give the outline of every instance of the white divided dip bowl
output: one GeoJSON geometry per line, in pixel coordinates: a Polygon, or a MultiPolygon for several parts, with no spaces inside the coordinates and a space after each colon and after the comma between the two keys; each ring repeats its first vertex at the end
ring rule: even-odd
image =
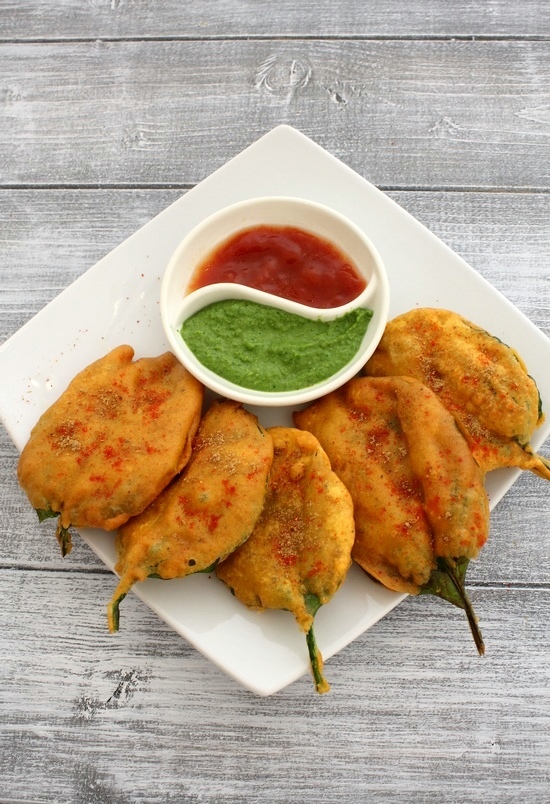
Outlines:
{"type": "Polygon", "coordinates": [[[225,397],[248,404],[262,406],[294,406],[318,398],[337,388],[357,374],[375,350],[386,326],[389,308],[389,287],[386,272],[378,252],[365,233],[343,215],[323,205],[299,198],[267,197],[243,201],[218,211],[197,225],[182,241],[169,261],[161,286],[160,307],[163,326],[171,348],[183,365],[208,388],[225,397]],[[187,346],[180,333],[184,321],[207,305],[227,299],[243,299],[270,306],[311,319],[327,321],[337,318],[356,308],[369,308],[374,313],[358,350],[352,359],[334,374],[321,382],[291,391],[259,391],[234,384],[204,366],[187,346]],[[214,284],[189,292],[188,285],[196,269],[225,242],[243,230],[262,225],[269,226],[287,226],[307,231],[333,244],[349,261],[366,280],[366,289],[350,303],[333,308],[315,308],[291,301],[236,283],[214,284]]]}

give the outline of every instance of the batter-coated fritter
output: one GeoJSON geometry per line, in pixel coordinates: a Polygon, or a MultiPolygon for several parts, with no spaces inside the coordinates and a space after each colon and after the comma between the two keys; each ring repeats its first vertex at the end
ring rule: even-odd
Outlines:
{"type": "Polygon", "coordinates": [[[216,568],[217,574],[246,606],[258,609],[284,609],[293,613],[301,629],[306,633],[312,670],[317,690],[322,693],[330,689],[322,673],[322,658],[314,640],[313,623],[316,610],[331,599],[343,580],[351,563],[351,551],[354,540],[353,506],[349,493],[332,470],[327,457],[314,435],[291,428],[275,427],[269,429],[274,445],[274,457],[264,509],[250,538],[216,568]]]}
{"type": "Polygon", "coordinates": [[[33,429],[18,463],[18,480],[41,519],[59,515],[57,534],[64,555],[72,549],[68,527],[94,527],[113,530],[145,509],[187,462],[190,456],[192,440],[199,423],[203,399],[203,387],[179,362],[171,353],[133,361],[134,351],[130,346],[121,345],[87,367],[74,378],[61,396],[41,417],[33,429]]]}
{"type": "Polygon", "coordinates": [[[484,472],[500,467],[517,467],[530,470],[546,479],[550,479],[550,465],[547,460],[533,453],[529,443],[534,432],[544,419],[537,387],[517,352],[484,330],[452,311],[430,308],[418,308],[399,316],[389,322],[377,350],[365,366],[365,374],[372,376],[412,376],[430,387],[453,414],[467,435],[472,452],[484,472]]]}
{"type": "Polygon", "coordinates": [[[367,572],[390,589],[413,594],[428,592],[437,594],[466,609],[479,650],[483,653],[483,644],[463,589],[464,574],[469,559],[474,558],[489,535],[489,510],[482,474],[452,416],[429,389],[413,378],[358,378],[294,415],[296,424],[316,436],[327,453],[333,468],[350,492],[354,503],[356,535],[352,556],[367,572]],[[448,580],[457,588],[449,597],[448,580]]]}
{"type": "Polygon", "coordinates": [[[259,424],[257,418],[235,401],[218,401],[213,403],[201,421],[193,446],[191,458],[181,475],[139,516],[132,519],[120,529],[117,539],[118,561],[115,568],[121,577],[108,609],[109,628],[112,632],[118,629],[118,610],[120,602],[135,583],[150,577],[170,579],[210,570],[249,537],[262,510],[266,493],[267,477],[273,458],[273,444],[271,438],[259,424]]]}

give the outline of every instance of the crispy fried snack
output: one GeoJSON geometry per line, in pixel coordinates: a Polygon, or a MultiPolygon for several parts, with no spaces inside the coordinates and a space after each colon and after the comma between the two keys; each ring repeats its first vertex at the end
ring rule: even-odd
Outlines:
{"type": "Polygon", "coordinates": [[[139,516],[132,519],[120,529],[117,539],[118,561],[115,568],[121,577],[108,608],[109,630],[117,631],[119,622],[119,604],[134,584],[148,577],[170,579],[208,571],[249,537],[263,506],[266,493],[268,473],[273,459],[273,446],[271,438],[259,424],[256,417],[233,401],[215,401],[202,419],[194,442],[191,459],[181,475],[139,516]]]}
{"type": "Polygon", "coordinates": [[[440,596],[465,610],[479,651],[483,653],[483,642],[469,601],[464,590],[464,578],[469,559],[475,558],[488,537],[489,509],[482,474],[452,416],[429,389],[413,378],[358,378],[294,415],[296,425],[313,433],[326,451],[333,468],[350,492],[354,503],[356,535],[352,558],[370,574],[390,589],[411,594],[430,593],[440,596]]]}
{"type": "Polygon", "coordinates": [[[455,313],[440,309],[420,308],[401,315],[390,322],[376,351],[365,367],[365,374],[372,376],[412,376],[432,389],[464,429],[474,457],[484,472],[500,467],[517,467],[531,471],[550,481],[550,464],[547,459],[535,454],[529,444],[534,431],[544,420],[537,386],[516,351],[485,331],[455,313]]]}
{"type": "Polygon", "coordinates": [[[250,538],[215,569],[217,575],[228,585],[239,600],[249,607],[257,609],[284,609],[293,613],[299,626],[306,634],[311,667],[317,691],[323,693],[330,688],[323,674],[323,662],[314,638],[313,621],[317,610],[331,599],[343,580],[351,563],[351,550],[354,540],[353,506],[349,493],[331,469],[328,459],[314,435],[291,428],[275,427],[269,429],[274,445],[274,458],[265,505],[261,516],[250,538]]]}
{"type": "Polygon", "coordinates": [[[74,378],[61,396],[41,417],[33,429],[18,463],[18,479],[41,520],[58,516],[57,537],[64,556],[72,549],[69,527],[97,527],[112,531],[145,509],[187,462],[190,456],[192,439],[199,423],[203,399],[203,387],[169,352],[154,358],[143,358],[133,362],[134,350],[123,344],[87,367],[74,378]]]}

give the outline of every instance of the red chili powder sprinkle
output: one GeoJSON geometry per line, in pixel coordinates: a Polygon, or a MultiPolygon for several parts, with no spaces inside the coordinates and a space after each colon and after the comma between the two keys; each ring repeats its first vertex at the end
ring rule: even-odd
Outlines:
{"type": "Polygon", "coordinates": [[[227,494],[233,496],[236,494],[236,487],[234,484],[230,484],[230,481],[227,479],[222,479],[222,483],[227,494]]]}
{"type": "Polygon", "coordinates": [[[309,578],[313,577],[323,571],[325,567],[322,561],[317,561],[312,567],[308,573],[307,576],[309,578]]]}

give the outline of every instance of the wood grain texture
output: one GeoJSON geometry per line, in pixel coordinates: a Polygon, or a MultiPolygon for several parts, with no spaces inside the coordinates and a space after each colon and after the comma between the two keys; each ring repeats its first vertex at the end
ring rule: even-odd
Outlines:
{"type": "Polygon", "coordinates": [[[106,633],[103,604],[112,589],[111,579],[92,575],[73,576],[51,572],[1,572],[0,581],[7,594],[2,609],[0,711],[1,724],[0,795],[21,800],[106,804],[128,802],[303,802],[312,798],[324,804],[346,801],[437,802],[459,804],[545,801],[550,777],[548,630],[540,631],[540,622],[550,617],[549,590],[485,590],[476,592],[489,654],[479,659],[459,613],[437,601],[411,598],[326,665],[333,689],[329,696],[317,696],[307,676],[272,698],[260,699],[238,687],[155,618],[132,594],[125,604],[125,629],[115,636],[106,633]]]}
{"type": "MultiPolygon", "coordinates": [[[[65,0],[0,0],[0,344],[106,253],[244,147],[281,122],[292,124],[388,193],[458,253],[550,336],[550,4],[545,1],[393,0],[335,2],[323,0],[65,0]]],[[[271,698],[257,698],[224,675],[130,594],[125,602],[123,629],[115,637],[107,633],[104,610],[116,579],[77,537],[72,555],[62,561],[50,522],[40,526],[15,478],[17,454],[5,430],[0,430],[0,804],[299,804],[314,800],[322,804],[547,804],[550,800],[550,511],[548,483],[524,473],[493,512],[490,540],[468,574],[468,584],[488,648],[484,660],[477,656],[462,612],[433,598],[410,598],[326,664],[332,693],[317,697],[307,676],[271,698]]]]}
{"type": "Polygon", "coordinates": [[[0,81],[3,124],[0,128],[1,183],[5,186],[192,186],[275,125],[285,122],[295,126],[377,185],[392,188],[549,188],[550,41],[211,41],[186,41],[0,44],[0,81]]]}
{"type": "Polygon", "coordinates": [[[269,37],[307,36],[312,37],[451,37],[456,36],[513,37],[538,37],[550,35],[550,8],[537,0],[524,0],[521,4],[498,0],[488,0],[482,3],[466,0],[454,4],[444,0],[412,0],[405,5],[401,0],[379,0],[370,4],[360,0],[349,0],[336,6],[329,0],[279,0],[275,9],[269,0],[162,0],[65,0],[59,3],[48,0],[12,0],[2,4],[3,12],[8,11],[0,33],[0,38],[27,40],[31,39],[144,38],[269,37]]]}

